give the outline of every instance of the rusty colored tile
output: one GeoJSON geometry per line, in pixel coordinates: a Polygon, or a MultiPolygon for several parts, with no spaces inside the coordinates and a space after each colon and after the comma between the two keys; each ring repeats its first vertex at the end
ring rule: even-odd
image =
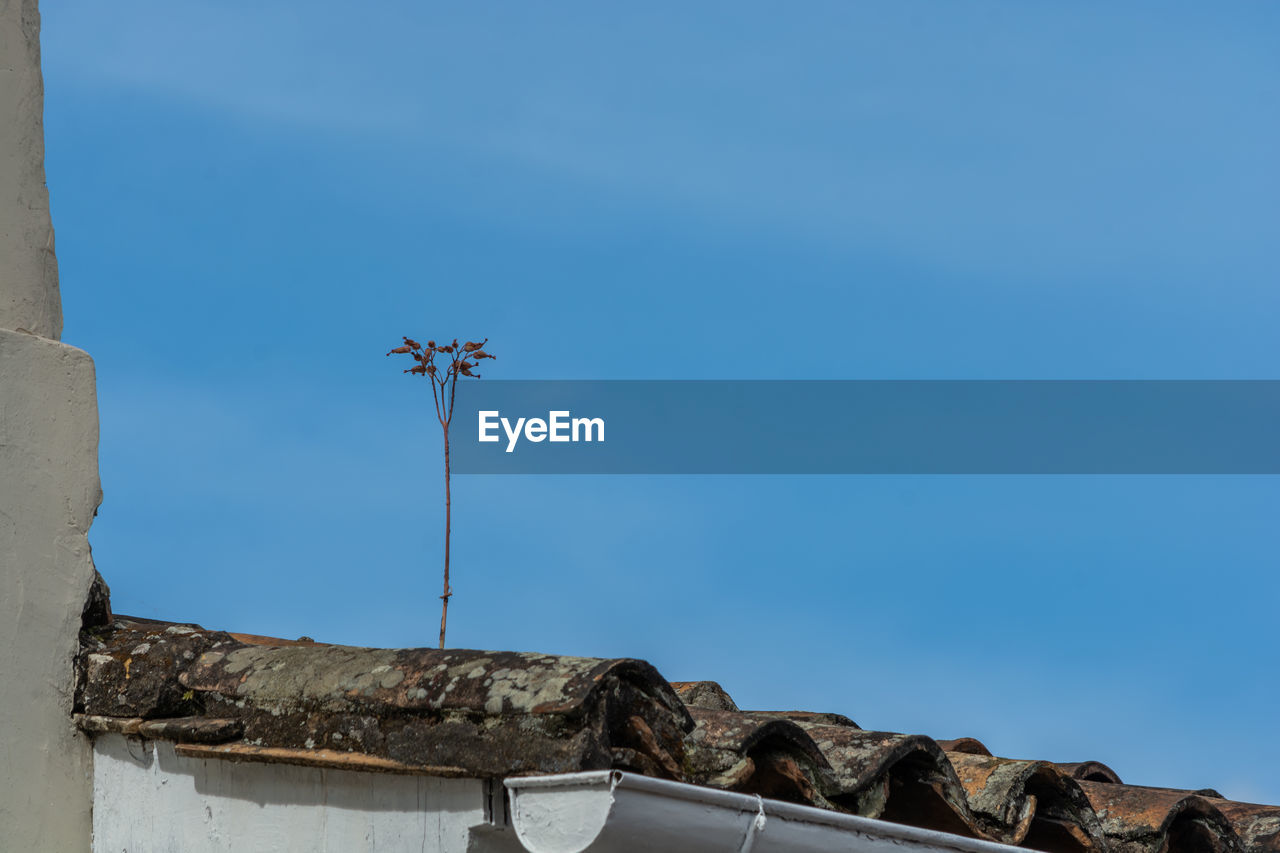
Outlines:
{"type": "Polygon", "coordinates": [[[684,763],[684,734],[694,727],[684,704],[656,671],[643,661],[589,659],[530,654],[418,649],[385,650],[305,643],[276,646],[244,644],[228,633],[148,621],[119,619],[111,626],[86,632],[78,661],[77,709],[88,715],[162,720],[180,717],[216,717],[240,721],[246,741],[277,748],[326,748],[390,759],[411,766],[469,766],[475,775],[494,776],[535,772],[568,772],[615,767],[662,776],[677,777],[684,763]]]}
{"type": "Polygon", "coordinates": [[[739,709],[731,697],[720,684],[714,681],[697,681],[693,682],[671,682],[671,686],[687,706],[723,711],[738,711],[739,709]]]}
{"type": "Polygon", "coordinates": [[[800,726],[786,719],[773,717],[763,717],[741,712],[722,711],[695,707],[689,710],[696,723],[696,729],[688,736],[689,741],[710,749],[745,755],[767,739],[785,743],[820,763],[824,761],[821,752],[800,726]]]}
{"type": "Polygon", "coordinates": [[[1115,772],[1100,762],[1055,763],[998,758],[973,737],[938,742],[919,735],[864,731],[845,715],[802,711],[742,711],[716,681],[667,683],[647,662],[469,650],[371,649],[206,630],[199,626],[111,615],[105,598],[86,619],[76,667],[75,725],[89,734],[108,732],[173,741],[179,754],[202,758],[277,762],[368,771],[491,777],[617,768],[1059,853],[1280,853],[1280,808],[1229,802],[1210,789],[1191,792],[1123,785],[1115,772]]]}
{"type": "Polygon", "coordinates": [[[859,729],[858,724],[848,717],[841,714],[828,712],[786,711],[744,711],[749,715],[765,719],[785,719],[802,724],[814,724],[845,727],[859,729]]]}
{"type": "Polygon", "coordinates": [[[1025,761],[964,753],[952,752],[947,755],[966,792],[970,807],[992,834],[1004,834],[1007,842],[1040,849],[1063,850],[1107,850],[1103,828],[1087,797],[1077,782],[1048,762],[1025,761]]]}
{"type": "Polygon", "coordinates": [[[229,636],[238,642],[248,645],[277,646],[310,645],[318,645],[315,641],[309,638],[301,638],[293,640],[253,634],[249,634],[230,632],[229,636]]]}
{"type": "Polygon", "coordinates": [[[1096,761],[1089,761],[1077,763],[1055,763],[1059,770],[1074,779],[1079,780],[1117,784],[1122,784],[1120,777],[1108,766],[1096,761]]]}
{"type": "Polygon", "coordinates": [[[786,719],[756,717],[743,713],[694,707],[689,709],[697,726],[686,738],[686,764],[688,781],[719,788],[826,807],[835,808],[822,794],[831,770],[820,750],[801,726],[786,719]]]}
{"type": "Polygon", "coordinates": [[[832,801],[857,814],[960,835],[997,840],[1001,838],[986,831],[969,808],[964,790],[944,754],[935,742],[925,736],[865,731],[852,726],[834,725],[799,720],[799,724],[809,733],[832,767],[832,780],[827,795],[832,801]]]}
{"type": "Polygon", "coordinates": [[[1080,784],[1099,817],[1113,853],[1234,853],[1245,849],[1228,819],[1208,798],[1184,791],[1085,781],[1080,784]]]}
{"type": "Polygon", "coordinates": [[[1239,837],[1245,850],[1258,853],[1280,853],[1280,807],[1234,802],[1216,798],[1212,803],[1229,821],[1239,837]]]}
{"type": "Polygon", "coordinates": [[[984,756],[992,756],[990,751],[979,739],[968,737],[937,741],[938,745],[946,752],[950,752],[984,756]]]}

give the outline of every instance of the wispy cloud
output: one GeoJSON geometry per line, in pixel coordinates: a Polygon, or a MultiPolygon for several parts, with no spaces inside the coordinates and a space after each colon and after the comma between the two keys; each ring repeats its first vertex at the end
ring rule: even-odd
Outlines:
{"type": "MultiPolygon", "coordinates": [[[[559,20],[510,10],[499,16],[392,5],[358,11],[335,4],[128,3],[117,7],[73,0],[47,13],[47,63],[53,77],[80,84],[146,91],[242,118],[375,142],[395,160],[390,169],[419,181],[469,159],[501,164],[504,172],[539,174],[716,227],[768,231],[791,239],[908,256],[932,265],[1016,279],[1032,264],[1085,278],[1120,270],[1159,278],[1257,267],[1273,243],[1280,185],[1268,153],[1280,145],[1280,121],[1260,114],[1255,104],[1274,99],[1266,55],[1248,36],[1167,31],[1162,41],[1135,45],[1123,37],[1136,15],[1110,12],[1112,28],[1080,26],[1080,18],[1025,11],[994,23],[950,13],[925,21],[907,13],[799,15],[779,27],[745,7],[735,30],[710,33],[693,19],[674,29],[662,15],[616,17],[580,10],[559,20]]],[[[473,193],[498,213],[513,206],[512,187],[479,179],[473,193]]]]}
{"type": "Polygon", "coordinates": [[[378,78],[376,58],[333,15],[315,14],[304,5],[273,2],[259,4],[192,2],[173,4],[144,0],[115,5],[73,0],[44,10],[45,75],[57,82],[89,87],[140,91],[165,96],[198,106],[263,122],[288,123],[347,133],[373,123],[382,133],[395,118],[412,110],[389,85],[378,78]]]}

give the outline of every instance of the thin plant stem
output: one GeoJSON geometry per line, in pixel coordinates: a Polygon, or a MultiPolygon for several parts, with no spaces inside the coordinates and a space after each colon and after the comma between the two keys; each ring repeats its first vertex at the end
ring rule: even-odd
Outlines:
{"type": "Polygon", "coordinates": [[[403,346],[396,347],[386,354],[411,354],[418,365],[403,372],[427,377],[430,381],[437,418],[442,428],[445,469],[445,515],[444,566],[439,648],[445,649],[448,605],[452,595],[450,579],[451,534],[451,463],[449,433],[454,407],[457,383],[460,376],[480,377],[471,371],[481,360],[495,358],[481,349],[488,340],[460,345],[456,339],[450,344],[436,345],[434,341],[428,341],[426,347],[405,336],[403,346]],[[438,353],[445,353],[449,358],[449,364],[443,375],[434,363],[438,353]]]}
{"type": "Polygon", "coordinates": [[[447,619],[447,612],[450,598],[452,594],[450,586],[450,550],[451,528],[451,489],[450,480],[451,476],[448,425],[446,421],[444,433],[445,487],[446,518],[444,560],[444,578],[442,600],[442,611],[439,641],[439,648],[444,650],[447,619]]]}

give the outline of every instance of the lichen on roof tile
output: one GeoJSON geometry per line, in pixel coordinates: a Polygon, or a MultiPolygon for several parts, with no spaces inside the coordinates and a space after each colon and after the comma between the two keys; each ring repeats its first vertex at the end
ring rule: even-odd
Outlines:
{"type": "Polygon", "coordinates": [[[86,622],[77,663],[76,722],[84,731],[171,740],[187,756],[484,778],[616,768],[1058,853],[1280,853],[1280,808],[1228,802],[1211,789],[1184,791],[1123,785],[1112,769],[1098,762],[1058,763],[997,758],[975,738],[939,741],[920,735],[865,731],[842,713],[742,710],[716,681],[668,683],[645,661],[466,650],[372,649],[204,630],[201,626],[115,616],[86,622]]]}
{"type": "Polygon", "coordinates": [[[674,682],[670,684],[687,706],[722,711],[738,711],[738,707],[725,689],[718,683],[714,681],[697,681],[693,682],[674,682]]]}
{"type": "Polygon", "coordinates": [[[193,629],[174,634],[161,624],[122,620],[88,634],[79,667],[78,709],[86,714],[148,718],[202,714],[242,720],[246,743],[275,748],[324,748],[362,752],[420,766],[468,766],[487,774],[555,772],[622,767],[660,775],[676,776],[683,762],[684,736],[694,725],[678,696],[651,666],[639,660],[611,660],[521,653],[420,649],[379,649],[313,644],[274,646],[244,644],[225,633],[193,629]]]}
{"type": "Polygon", "coordinates": [[[1245,849],[1232,824],[1211,800],[1192,792],[1109,783],[1081,781],[1080,785],[1100,819],[1113,853],[1234,853],[1245,849]]]}
{"type": "Polygon", "coordinates": [[[1280,807],[1236,802],[1219,799],[1213,799],[1212,803],[1227,819],[1235,830],[1245,850],[1260,853],[1280,853],[1280,807]]]}
{"type": "Polygon", "coordinates": [[[993,826],[1003,830],[1012,842],[1035,847],[1088,850],[1105,849],[1103,826],[1077,782],[1050,762],[1027,761],[964,753],[950,753],[948,757],[966,790],[971,808],[993,826]]]}

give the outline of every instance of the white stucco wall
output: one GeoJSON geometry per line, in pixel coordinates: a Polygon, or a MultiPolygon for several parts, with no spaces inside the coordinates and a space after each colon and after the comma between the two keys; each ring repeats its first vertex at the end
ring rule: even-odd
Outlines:
{"type": "Polygon", "coordinates": [[[62,320],[54,243],[44,171],[43,86],[40,63],[39,18],[36,0],[0,0],[0,328],[25,330],[50,339],[61,338],[62,320]]]}
{"type": "Polygon", "coordinates": [[[85,851],[89,846],[90,754],[88,741],[72,725],[73,664],[81,613],[94,572],[86,536],[100,497],[97,463],[98,425],[93,362],[86,353],[47,338],[0,329],[0,585],[0,815],[4,850],[85,851]]]}
{"type": "Polygon", "coordinates": [[[89,742],[72,725],[73,662],[84,601],[94,573],[86,535],[101,497],[97,463],[98,421],[93,361],[83,351],[58,343],[62,322],[47,193],[44,186],[43,93],[39,61],[39,19],[35,0],[0,0],[0,585],[0,848],[17,851],[87,851],[90,843],[91,753],[89,742]]]}
{"type": "Polygon", "coordinates": [[[97,853],[201,853],[217,851],[271,851],[275,853],[365,853],[369,851],[438,851],[442,853],[523,850],[510,831],[491,827],[486,819],[486,784],[478,779],[452,779],[177,756],[171,744],[106,734],[95,739],[93,849],[97,853]]]}

